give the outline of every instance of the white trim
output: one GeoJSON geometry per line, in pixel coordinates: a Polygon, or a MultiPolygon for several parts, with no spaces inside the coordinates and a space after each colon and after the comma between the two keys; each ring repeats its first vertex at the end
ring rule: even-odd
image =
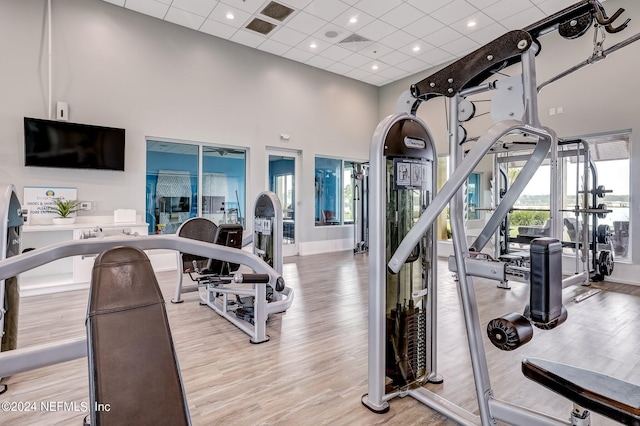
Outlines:
{"type": "Polygon", "coordinates": [[[299,255],[304,256],[328,253],[348,250],[353,251],[353,238],[344,238],[344,239],[303,242],[299,242],[299,255]]]}

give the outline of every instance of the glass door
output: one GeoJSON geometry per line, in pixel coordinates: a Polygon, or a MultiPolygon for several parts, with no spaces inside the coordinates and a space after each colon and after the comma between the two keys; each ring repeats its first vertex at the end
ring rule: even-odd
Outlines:
{"type": "Polygon", "coordinates": [[[277,195],[281,203],[283,211],[283,256],[292,256],[298,254],[298,248],[296,236],[296,193],[297,189],[296,174],[296,164],[297,154],[287,151],[268,150],[268,179],[269,185],[268,189],[277,195]]]}

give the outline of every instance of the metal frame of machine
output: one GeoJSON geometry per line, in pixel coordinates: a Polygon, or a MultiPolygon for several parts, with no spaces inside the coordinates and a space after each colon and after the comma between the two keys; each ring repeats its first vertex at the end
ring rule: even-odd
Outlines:
{"type": "MultiPolygon", "coordinates": [[[[396,397],[410,396],[457,422],[466,425],[493,425],[497,420],[516,425],[566,425],[570,422],[495,398],[491,386],[473,279],[474,276],[502,282],[507,279],[507,263],[476,258],[473,251],[480,250],[495,234],[536,169],[548,156],[551,166],[551,182],[560,186],[557,172],[558,139],[554,131],[541,125],[538,115],[535,55],[541,50],[538,37],[557,29],[563,37],[571,39],[583,36],[595,21],[597,28],[612,32],[622,31],[629,20],[616,28],[612,24],[624,11],[619,10],[609,18],[598,0],[583,0],[524,29],[510,32],[412,86],[411,91],[400,98],[397,105],[406,112],[387,117],[378,126],[373,137],[370,155],[371,227],[382,230],[370,241],[369,300],[369,346],[368,393],[362,397],[362,403],[373,412],[383,413],[389,410],[389,401],[396,397]],[[427,389],[424,384],[443,381],[437,370],[437,347],[435,333],[437,322],[434,222],[449,203],[453,244],[455,256],[449,264],[456,275],[464,318],[478,405],[477,415],[427,389]],[[431,144],[428,127],[415,114],[421,103],[440,96],[448,98],[449,151],[452,174],[439,192],[421,207],[421,216],[409,230],[399,229],[394,241],[388,238],[390,224],[396,221],[401,212],[388,211],[386,204],[398,191],[391,181],[398,178],[389,172],[389,164],[396,157],[410,158],[412,154],[388,152],[387,147],[399,140],[408,146],[427,148],[431,144]],[[465,204],[463,186],[475,168],[501,138],[511,134],[526,135],[536,143],[521,172],[504,195],[470,250],[465,229],[465,204]],[[460,106],[470,96],[495,90],[492,115],[496,123],[466,152],[461,146],[465,139],[460,106]],[[409,315],[399,317],[389,300],[396,297],[396,287],[413,288],[413,292],[404,291],[407,307],[424,310],[427,326],[409,320],[409,315]],[[506,66],[520,63],[521,75],[485,83],[506,66]],[[413,274],[406,272],[415,261],[422,265],[422,282],[417,286],[413,281],[413,274]],[[413,364],[421,368],[417,373],[401,366],[414,357],[422,357],[413,364]],[[397,350],[398,335],[417,338],[397,350]],[[405,134],[397,132],[411,124],[415,129],[405,134]],[[398,370],[404,381],[397,379],[398,370]]],[[[577,397],[562,376],[563,372],[575,373],[577,369],[552,363],[538,363],[525,360],[522,367],[526,375],[575,402],[571,415],[573,424],[589,425],[589,408],[595,411],[603,407],[596,398],[577,397]],[[543,371],[542,364],[554,371],[543,371]],[[558,385],[556,372],[563,384],[558,385]]],[[[549,292],[561,303],[561,253],[559,220],[551,220],[550,237],[536,244],[536,257],[542,259],[545,272],[553,272],[553,277],[532,278],[530,288],[531,304],[545,298],[538,290],[549,292]]],[[[550,330],[566,320],[566,309],[561,304],[542,314],[527,307],[524,314],[494,320],[514,336],[519,345],[531,338],[531,324],[550,330]]],[[[630,389],[625,383],[593,372],[581,371],[577,375],[606,388],[630,389]]],[[[639,416],[622,403],[615,414],[630,422],[640,422],[639,416]]],[[[561,211],[556,197],[549,200],[552,219],[561,211]]],[[[640,39],[639,34],[609,49],[613,51],[640,39]]],[[[608,401],[625,398],[622,392],[608,394],[608,401]]],[[[496,332],[487,327],[488,336],[496,346],[496,332]]],[[[595,396],[601,389],[585,391],[595,396]]],[[[562,77],[581,67],[574,67],[562,77]]],[[[601,410],[606,416],[613,413],[601,410]]]]}

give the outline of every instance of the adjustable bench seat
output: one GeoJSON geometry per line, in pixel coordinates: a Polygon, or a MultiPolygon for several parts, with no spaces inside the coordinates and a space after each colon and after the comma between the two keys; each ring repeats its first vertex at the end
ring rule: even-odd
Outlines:
{"type": "Polygon", "coordinates": [[[596,372],[550,361],[535,359],[523,359],[522,364],[522,370],[525,376],[574,402],[584,408],[600,414],[627,425],[640,426],[640,386],[596,372]]]}

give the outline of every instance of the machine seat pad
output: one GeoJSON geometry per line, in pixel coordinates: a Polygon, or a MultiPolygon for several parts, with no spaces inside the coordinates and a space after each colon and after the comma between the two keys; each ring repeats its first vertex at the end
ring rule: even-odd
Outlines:
{"type": "Polygon", "coordinates": [[[601,414],[621,423],[629,425],[640,426],[640,386],[596,372],[550,361],[537,359],[526,359],[522,360],[522,371],[526,377],[548,388],[587,409],[601,414]]]}
{"type": "Polygon", "coordinates": [[[87,317],[88,346],[91,393],[92,400],[110,406],[110,410],[92,410],[92,424],[158,424],[186,425],[190,424],[187,404],[163,298],[149,260],[143,251],[133,247],[117,247],[104,252],[97,257],[93,268],[87,317]]]}

